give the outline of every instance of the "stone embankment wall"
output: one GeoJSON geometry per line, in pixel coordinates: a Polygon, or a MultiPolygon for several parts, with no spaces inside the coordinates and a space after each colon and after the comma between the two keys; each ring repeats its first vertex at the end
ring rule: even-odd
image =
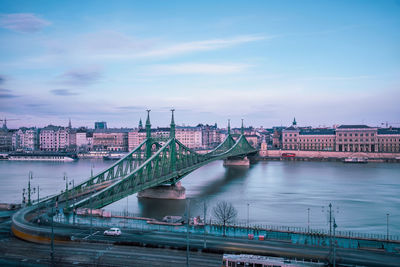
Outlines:
{"type": "Polygon", "coordinates": [[[283,153],[294,153],[296,158],[322,159],[343,159],[349,157],[361,157],[368,158],[370,162],[371,159],[382,160],[387,160],[400,161],[400,153],[378,153],[356,152],[346,152],[324,151],[309,151],[287,150],[270,150],[262,152],[263,156],[261,158],[281,158],[283,153]]]}

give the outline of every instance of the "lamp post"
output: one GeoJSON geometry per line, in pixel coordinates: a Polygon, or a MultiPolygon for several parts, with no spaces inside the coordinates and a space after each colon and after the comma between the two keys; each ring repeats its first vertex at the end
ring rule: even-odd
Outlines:
{"type": "Polygon", "coordinates": [[[34,179],[33,178],[33,174],[32,171],[29,171],[28,184],[28,206],[31,206],[31,185],[30,180],[34,179]]]}
{"type": "Polygon", "coordinates": [[[207,211],[206,205],[206,201],[204,201],[204,205],[203,209],[204,213],[204,221],[203,219],[204,227],[204,248],[206,248],[206,209],[207,211]]]}
{"type": "Polygon", "coordinates": [[[247,203],[247,231],[249,234],[249,226],[250,228],[249,223],[249,203],[247,203]]]}
{"type": "Polygon", "coordinates": [[[37,189],[37,203],[39,206],[39,199],[40,201],[39,192],[40,189],[38,184],[37,189]]]}
{"type": "Polygon", "coordinates": [[[310,231],[310,208],[307,208],[308,214],[308,234],[310,231]]]}
{"type": "Polygon", "coordinates": [[[336,241],[335,230],[337,227],[337,225],[334,218],[333,225],[333,237],[334,241],[333,248],[333,267],[336,267],[336,241]]]}
{"type": "Polygon", "coordinates": [[[64,171],[64,176],[63,180],[67,181],[66,182],[65,186],[66,186],[65,192],[66,198],[66,206],[65,206],[68,210],[68,198],[69,200],[68,191],[68,177],[64,171]]]}
{"type": "Polygon", "coordinates": [[[74,180],[73,178],[72,182],[73,196],[72,195],[73,199],[73,224],[75,224],[75,199],[76,201],[75,197],[76,191],[75,193],[74,180]]]}
{"type": "Polygon", "coordinates": [[[387,240],[389,240],[389,213],[386,214],[387,220],[387,240]]]}
{"type": "Polygon", "coordinates": [[[187,232],[186,239],[187,243],[186,252],[186,263],[187,267],[190,267],[190,258],[189,260],[190,254],[189,242],[190,226],[190,199],[188,199],[187,204],[187,232]]]}

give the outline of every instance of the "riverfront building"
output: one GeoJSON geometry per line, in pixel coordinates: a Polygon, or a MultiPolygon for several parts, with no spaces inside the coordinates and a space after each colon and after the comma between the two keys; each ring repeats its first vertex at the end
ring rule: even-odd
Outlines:
{"type": "Polygon", "coordinates": [[[93,134],[93,150],[100,150],[121,151],[128,151],[128,135],[129,129],[96,129],[93,134]]]}
{"type": "Polygon", "coordinates": [[[336,128],[330,128],[313,129],[309,127],[298,127],[294,119],[292,125],[282,130],[280,135],[277,130],[274,132],[273,143],[273,147],[288,150],[321,151],[354,152],[385,152],[389,153],[400,152],[400,128],[386,128],[370,127],[366,125],[341,125],[336,128]],[[279,138],[281,134],[281,140],[279,138]]]}
{"type": "Polygon", "coordinates": [[[14,132],[12,138],[12,142],[13,150],[17,150],[32,151],[37,150],[39,147],[39,133],[38,129],[34,128],[20,128],[20,129],[14,132]]]}
{"type": "Polygon", "coordinates": [[[71,129],[67,128],[56,126],[50,125],[40,130],[39,138],[39,142],[40,150],[45,151],[63,151],[68,150],[70,143],[70,133],[69,135],[70,130],[71,129]]]}

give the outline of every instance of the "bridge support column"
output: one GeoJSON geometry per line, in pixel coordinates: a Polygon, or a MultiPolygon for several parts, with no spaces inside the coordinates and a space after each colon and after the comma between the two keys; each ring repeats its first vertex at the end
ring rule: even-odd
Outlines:
{"type": "Polygon", "coordinates": [[[140,191],[137,195],[138,198],[146,198],[165,199],[186,199],[185,188],[181,185],[180,181],[174,185],[163,185],[157,186],[140,191]]]}
{"type": "Polygon", "coordinates": [[[246,157],[242,158],[231,158],[225,159],[223,165],[226,166],[250,166],[250,160],[246,157]]]}

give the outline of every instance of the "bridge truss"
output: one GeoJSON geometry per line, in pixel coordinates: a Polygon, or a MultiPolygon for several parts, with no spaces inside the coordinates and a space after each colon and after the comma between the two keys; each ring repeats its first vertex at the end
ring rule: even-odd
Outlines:
{"type": "Polygon", "coordinates": [[[118,161],[110,167],[76,186],[68,191],[58,196],[58,199],[66,201],[65,211],[67,212],[75,208],[83,207],[94,208],[101,208],[137,192],[156,186],[164,184],[174,184],[191,172],[213,161],[235,157],[244,157],[249,154],[254,154],[258,151],[251,146],[245,137],[242,122],[242,130],[241,134],[235,142],[230,132],[230,126],[228,123],[228,133],[224,141],[213,150],[205,154],[200,154],[182,144],[180,141],[175,138],[175,129],[174,114],[172,109],[172,116],[170,128],[170,137],[165,142],[161,142],[156,138],[151,138],[151,127],[149,113],[148,111],[146,123],[146,139],[137,147],[123,158],[118,161]],[[73,196],[81,196],[78,202],[68,205],[68,199],[73,196]]]}

